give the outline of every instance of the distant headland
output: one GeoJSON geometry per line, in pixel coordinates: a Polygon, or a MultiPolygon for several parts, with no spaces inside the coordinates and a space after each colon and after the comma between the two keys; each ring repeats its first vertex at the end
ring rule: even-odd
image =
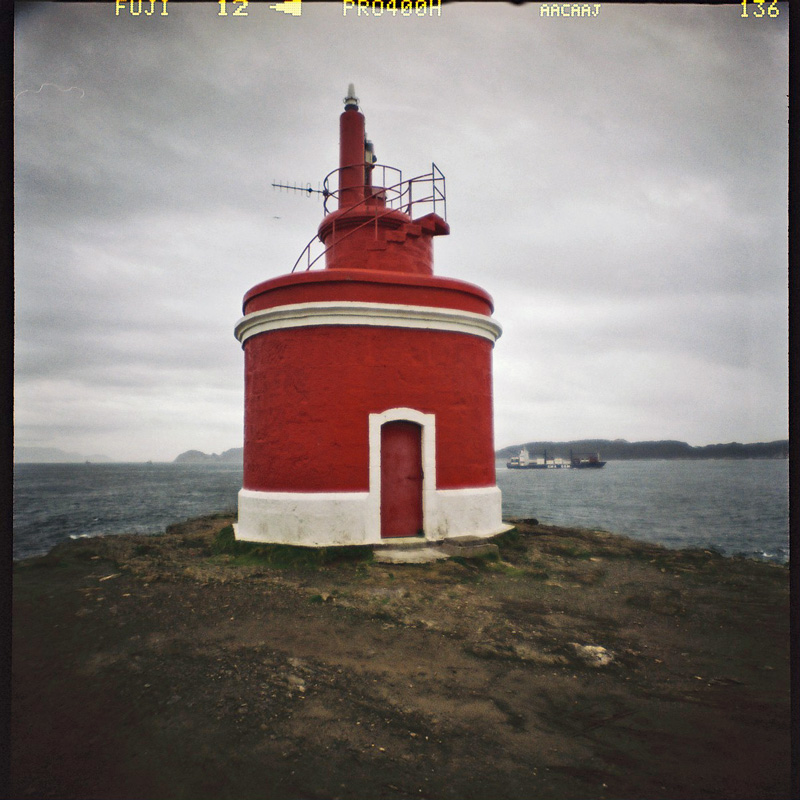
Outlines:
{"type": "Polygon", "coordinates": [[[229,449],[219,454],[207,454],[198,450],[189,450],[182,453],[175,458],[173,463],[193,464],[202,463],[236,463],[241,464],[243,460],[243,447],[229,449]]]}
{"type": "MultiPolygon", "coordinates": [[[[571,450],[576,453],[599,452],[604,460],[691,459],[786,459],[789,455],[789,440],[743,444],[738,442],[692,446],[685,442],[670,440],[631,442],[623,439],[583,439],[569,441],[535,441],[509,446],[496,451],[496,458],[503,459],[518,455],[520,448],[525,447],[532,456],[542,454],[547,451],[548,456],[568,458],[571,450]]],[[[82,454],[51,447],[37,447],[17,446],[14,451],[14,463],[111,463],[113,459],[101,454],[82,454]]],[[[171,463],[193,464],[210,463],[242,464],[243,458],[243,447],[229,449],[219,454],[210,454],[194,449],[181,453],[171,463]]]]}
{"type": "Polygon", "coordinates": [[[632,442],[622,439],[611,440],[603,439],[583,439],[565,442],[545,441],[534,441],[507,447],[496,451],[497,458],[507,458],[517,455],[522,447],[526,448],[531,456],[540,455],[547,451],[548,456],[568,458],[571,450],[576,453],[599,452],[604,460],[691,459],[787,459],[789,452],[789,440],[743,444],[736,442],[698,446],[692,446],[685,442],[669,440],[632,442]]]}
{"type": "MultiPolygon", "coordinates": [[[[789,440],[741,444],[737,442],[692,446],[685,442],[672,440],[630,442],[623,439],[582,439],[569,441],[535,441],[506,447],[496,451],[496,457],[504,459],[517,455],[522,447],[526,448],[532,456],[547,452],[548,456],[568,458],[571,450],[575,453],[600,452],[604,460],[693,459],[787,459],[789,452],[789,440]]],[[[189,450],[176,457],[173,463],[241,463],[243,459],[243,447],[229,449],[219,454],[210,454],[197,450],[189,450]]]]}
{"type": "Polygon", "coordinates": [[[113,460],[106,455],[95,454],[85,455],[75,452],[64,451],[58,448],[50,447],[16,446],[14,450],[14,463],[79,463],[87,461],[101,463],[109,463],[113,460]]]}

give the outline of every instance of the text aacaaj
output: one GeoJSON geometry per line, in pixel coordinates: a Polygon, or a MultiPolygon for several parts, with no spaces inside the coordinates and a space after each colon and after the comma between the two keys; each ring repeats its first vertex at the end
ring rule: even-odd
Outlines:
{"type": "Polygon", "coordinates": [[[597,16],[599,12],[601,4],[597,3],[593,4],[550,4],[544,3],[540,8],[540,16],[560,16],[564,17],[571,16],[597,16]]]}

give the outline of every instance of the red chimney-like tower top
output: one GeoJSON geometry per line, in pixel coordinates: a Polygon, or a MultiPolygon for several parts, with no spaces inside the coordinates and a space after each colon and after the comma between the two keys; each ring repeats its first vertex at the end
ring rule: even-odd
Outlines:
{"type": "Polygon", "coordinates": [[[431,173],[404,181],[399,170],[392,167],[377,165],[371,142],[366,139],[364,116],[359,109],[354,87],[350,84],[344,110],[340,116],[339,167],[326,177],[326,195],[338,199],[338,208],[324,218],[319,227],[318,236],[325,247],[326,269],[360,269],[429,275],[433,274],[432,236],[449,234],[448,223],[434,211],[413,221],[411,214],[415,206],[423,203],[444,205],[444,176],[432,165],[431,173]],[[373,186],[373,178],[379,171],[384,184],[394,175],[397,179],[391,185],[373,186]],[[338,172],[338,191],[327,191],[327,181],[338,172]]]}

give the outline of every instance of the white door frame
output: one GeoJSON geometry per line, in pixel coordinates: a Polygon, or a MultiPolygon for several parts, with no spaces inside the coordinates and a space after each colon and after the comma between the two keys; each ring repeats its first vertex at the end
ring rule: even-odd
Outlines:
{"type": "Polygon", "coordinates": [[[377,542],[386,541],[381,539],[381,427],[388,422],[405,421],[416,423],[421,426],[421,444],[423,477],[422,486],[423,528],[427,536],[431,523],[431,511],[435,506],[434,497],[436,490],[436,445],[435,414],[427,414],[411,408],[400,407],[389,409],[381,413],[369,414],[369,490],[366,526],[369,540],[377,542]]]}

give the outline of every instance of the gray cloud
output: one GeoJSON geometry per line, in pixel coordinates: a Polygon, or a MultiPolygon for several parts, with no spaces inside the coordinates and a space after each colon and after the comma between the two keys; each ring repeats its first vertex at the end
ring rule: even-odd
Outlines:
{"type": "Polygon", "coordinates": [[[539,18],[537,5],[447,4],[440,18],[352,19],[331,4],[306,4],[297,19],[252,2],[247,19],[219,18],[215,4],[176,4],[167,17],[114,16],[113,4],[17,4],[15,52],[16,338],[16,441],[135,459],[168,459],[190,447],[220,451],[241,441],[242,356],[232,333],[244,292],[255,283],[288,271],[322,218],[318,201],[270,189],[273,179],[316,182],[337,165],[338,116],[347,83],[354,80],[379,158],[411,176],[437,162],[447,176],[451,236],[436,241],[436,272],[477,283],[492,292],[504,333],[495,350],[496,443],[589,436],[686,439],[693,443],[781,438],[786,435],[786,191],[788,6],[780,2],[778,19],[743,20],[735,6],[604,5],[596,19],[539,18]]]}

